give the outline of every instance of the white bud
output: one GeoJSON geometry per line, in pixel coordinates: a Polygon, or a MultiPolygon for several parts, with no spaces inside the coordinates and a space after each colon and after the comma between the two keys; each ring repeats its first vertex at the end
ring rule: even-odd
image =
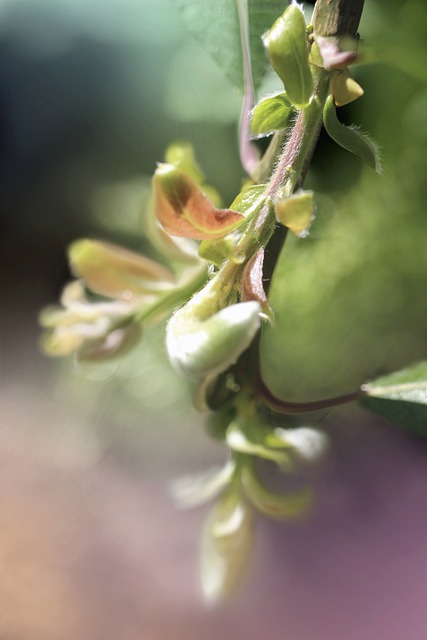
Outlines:
{"type": "MultiPolygon", "coordinates": [[[[211,374],[217,374],[223,371],[236,362],[241,353],[249,346],[260,326],[261,321],[260,317],[261,305],[255,301],[239,303],[226,307],[202,320],[198,316],[199,309],[195,305],[193,299],[173,315],[167,326],[166,339],[166,346],[171,363],[177,371],[194,378],[201,378],[211,374]]],[[[202,290],[195,298],[203,294],[202,290]]]]}

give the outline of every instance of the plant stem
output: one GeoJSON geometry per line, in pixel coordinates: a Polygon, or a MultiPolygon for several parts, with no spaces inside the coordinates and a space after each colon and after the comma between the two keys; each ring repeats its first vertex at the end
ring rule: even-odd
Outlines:
{"type": "MultiPolygon", "coordinates": [[[[299,113],[267,186],[266,196],[273,200],[279,189],[284,188],[288,195],[302,187],[322,125],[323,108],[329,91],[330,73],[323,68],[314,68],[313,75],[315,90],[310,104],[299,113]]],[[[313,16],[313,35],[324,38],[346,36],[356,36],[363,7],[364,0],[317,0],[313,16]]],[[[299,403],[284,401],[277,398],[270,392],[261,378],[259,366],[255,386],[258,393],[266,404],[275,411],[286,413],[302,413],[336,406],[357,400],[361,394],[360,390],[333,398],[328,398],[310,402],[299,403]]],[[[284,229],[275,243],[270,242],[269,247],[271,249],[268,262],[265,266],[264,276],[269,282],[288,230],[284,229]]],[[[268,199],[266,205],[262,208],[253,225],[255,230],[271,224],[272,208],[268,199]]],[[[274,157],[270,151],[277,150],[277,138],[272,143],[272,148],[267,151],[267,160],[273,167],[274,157]]],[[[260,176],[266,172],[265,160],[259,171],[260,176]]],[[[257,340],[254,346],[258,351],[259,345],[257,340]]],[[[274,225],[269,237],[273,235],[274,225]]]]}
{"type": "Polygon", "coordinates": [[[319,36],[323,37],[350,36],[354,37],[356,35],[364,5],[364,0],[317,0],[314,10],[312,22],[314,33],[319,36]]]}
{"type": "Polygon", "coordinates": [[[364,394],[359,390],[346,394],[330,398],[326,398],[314,401],[304,402],[300,403],[287,401],[276,398],[269,390],[260,377],[257,383],[257,390],[263,401],[267,406],[276,412],[287,414],[293,414],[304,413],[338,406],[356,401],[364,394]]]}

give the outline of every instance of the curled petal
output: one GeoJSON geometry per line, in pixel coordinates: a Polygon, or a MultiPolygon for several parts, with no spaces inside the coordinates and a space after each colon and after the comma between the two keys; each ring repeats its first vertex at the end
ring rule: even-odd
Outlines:
{"type": "Polygon", "coordinates": [[[157,217],[164,228],[170,235],[181,236],[201,240],[210,238],[211,239],[223,237],[238,227],[245,218],[239,213],[231,210],[217,209],[190,177],[172,165],[166,164],[160,164],[155,173],[153,179],[157,217]]]}

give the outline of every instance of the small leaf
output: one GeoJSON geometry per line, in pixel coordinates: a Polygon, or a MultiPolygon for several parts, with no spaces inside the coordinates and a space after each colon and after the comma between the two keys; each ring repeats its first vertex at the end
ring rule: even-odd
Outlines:
{"type": "Polygon", "coordinates": [[[235,88],[243,94],[243,68],[242,39],[247,39],[249,43],[254,90],[258,88],[267,68],[267,61],[263,47],[261,37],[283,10],[283,0],[247,0],[247,9],[249,33],[244,33],[242,29],[247,28],[239,18],[236,0],[215,0],[215,2],[206,2],[202,0],[175,0],[176,5],[182,12],[184,21],[191,32],[201,44],[212,56],[219,65],[235,88]]]}
{"type": "Polygon", "coordinates": [[[296,3],[292,3],[285,11],[263,38],[272,66],[283,82],[290,102],[298,109],[302,109],[308,105],[313,91],[313,82],[309,64],[306,25],[303,12],[296,3]]]}
{"type": "Polygon", "coordinates": [[[174,277],[171,271],[164,266],[144,256],[106,242],[85,239],[74,242],[69,249],[69,259],[73,273],[83,279],[87,287],[97,294],[113,298],[131,299],[134,295],[138,296],[158,291],[164,287],[164,282],[173,283],[174,277]]]}
{"type": "Polygon", "coordinates": [[[258,478],[255,469],[254,461],[249,458],[242,471],[242,481],[245,493],[259,511],[265,515],[276,519],[289,518],[293,518],[298,516],[305,512],[312,502],[312,493],[307,487],[283,494],[274,493],[265,488],[258,478]]]}
{"type": "Polygon", "coordinates": [[[277,220],[282,224],[287,227],[296,235],[300,237],[307,237],[309,226],[314,218],[315,210],[313,202],[313,191],[301,191],[289,196],[278,197],[275,202],[275,211],[277,220]]]}
{"type": "Polygon", "coordinates": [[[352,78],[348,69],[343,69],[335,73],[332,79],[332,93],[335,105],[338,106],[343,106],[350,103],[363,95],[365,90],[352,78]]]}
{"type": "Polygon", "coordinates": [[[378,147],[370,138],[367,134],[362,133],[356,126],[345,126],[338,120],[332,94],[327,98],[323,112],[323,119],[325,128],[330,137],[338,144],[347,150],[353,153],[362,159],[373,169],[377,172],[381,174],[381,164],[378,147]]]}
{"type": "Polygon", "coordinates": [[[265,200],[262,196],[266,188],[266,184],[249,184],[249,186],[244,186],[243,188],[231,204],[230,207],[233,211],[237,211],[246,216],[261,207],[265,200]]]}
{"type": "Polygon", "coordinates": [[[241,582],[249,561],[253,546],[253,511],[243,498],[239,494],[237,488],[231,487],[221,497],[208,518],[202,535],[201,556],[201,579],[203,592],[207,600],[211,602],[216,602],[230,595],[241,582]]]}
{"type": "Polygon", "coordinates": [[[184,173],[172,165],[160,163],[153,177],[153,183],[155,195],[156,214],[165,231],[172,235],[202,240],[223,237],[238,227],[244,219],[242,215],[236,211],[217,209],[198,187],[195,182],[184,173]]]}
{"type": "Polygon", "coordinates": [[[359,401],[361,405],[414,433],[427,438],[427,361],[423,361],[401,371],[382,377],[362,386],[363,394],[359,401]]]}
{"type": "Polygon", "coordinates": [[[253,110],[250,131],[251,135],[257,138],[268,135],[278,130],[286,129],[289,125],[292,118],[295,112],[285,92],[282,92],[270,97],[265,98],[258,103],[253,110]]]}

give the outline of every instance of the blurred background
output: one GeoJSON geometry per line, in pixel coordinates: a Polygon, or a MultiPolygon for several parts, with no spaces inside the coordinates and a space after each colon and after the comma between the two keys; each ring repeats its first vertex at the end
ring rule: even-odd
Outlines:
{"type": "MultiPolygon", "coordinates": [[[[177,138],[192,141],[204,173],[229,204],[239,189],[243,175],[238,156],[237,133],[240,99],[210,57],[187,35],[173,0],[1,0],[0,5],[1,378],[0,401],[0,634],[1,640],[178,640],[231,638],[255,640],[266,634],[272,640],[377,640],[423,640],[426,626],[427,552],[423,534],[427,523],[427,448],[425,444],[353,408],[305,417],[294,424],[316,424],[331,436],[328,455],[302,473],[315,485],[316,509],[300,523],[258,522],[256,553],[245,586],[235,599],[217,609],[207,609],[200,595],[197,573],[199,533],[207,511],[182,512],[175,509],[168,490],[172,479],[222,461],[225,453],[205,435],[204,418],[191,409],[188,384],[170,371],[164,352],[162,327],[151,330],[136,352],[118,363],[83,369],[68,361],[47,360],[39,350],[38,312],[56,300],[69,277],[65,249],[72,240],[86,236],[112,240],[134,249],[145,248],[140,222],[152,172],[168,144],[177,138]]],[[[383,149],[384,176],[380,179],[322,135],[307,183],[319,193],[319,225],[313,228],[313,257],[303,274],[290,264],[289,306],[295,291],[321,327],[333,326],[326,338],[296,320],[292,344],[283,346],[292,375],[304,393],[323,392],[329,373],[334,384],[373,374],[426,357],[427,273],[426,231],[427,57],[427,5],[414,1],[367,0],[360,30],[363,37],[362,62],[353,72],[367,93],[357,103],[341,110],[341,118],[371,132],[383,149]],[[316,248],[316,241],[332,228],[339,239],[338,212],[352,233],[345,273],[316,248]],[[357,340],[349,339],[344,351],[338,337],[357,324],[357,340]],[[325,275],[327,298],[315,277],[319,270],[325,275]]],[[[268,77],[261,92],[271,91],[275,83],[268,77]]]]}

